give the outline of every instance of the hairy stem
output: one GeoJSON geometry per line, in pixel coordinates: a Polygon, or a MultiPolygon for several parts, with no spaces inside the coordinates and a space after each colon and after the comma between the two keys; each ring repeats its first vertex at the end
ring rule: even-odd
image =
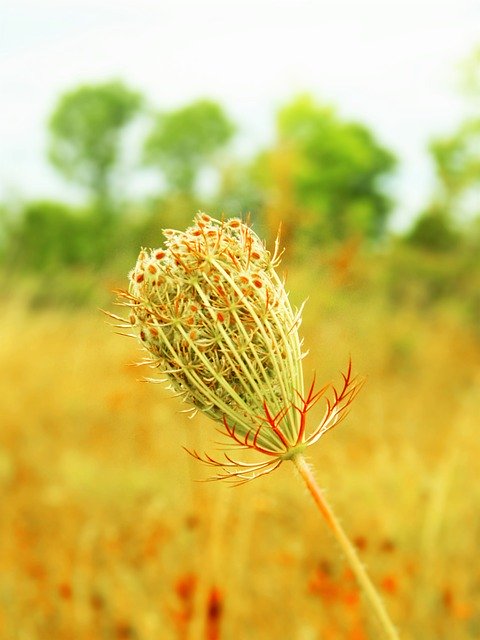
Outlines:
{"type": "Polygon", "coordinates": [[[355,548],[349,539],[329,505],[326,501],[309,465],[301,454],[297,454],[292,460],[310,492],[315,502],[330,528],[333,532],[346,556],[351,568],[354,573],[359,584],[363,590],[369,604],[374,611],[385,633],[385,638],[392,640],[399,640],[399,636],[387,612],[383,602],[368,575],[356,552],[355,548]]]}

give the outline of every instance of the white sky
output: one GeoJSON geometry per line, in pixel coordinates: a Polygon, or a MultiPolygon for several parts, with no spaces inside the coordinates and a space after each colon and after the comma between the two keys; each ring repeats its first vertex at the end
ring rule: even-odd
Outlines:
{"type": "Polygon", "coordinates": [[[240,127],[238,146],[246,152],[265,144],[272,136],[274,110],[298,92],[309,91],[319,99],[337,105],[344,117],[360,120],[371,126],[381,140],[401,157],[401,166],[395,188],[399,203],[394,225],[401,228],[425,204],[432,189],[432,176],[425,145],[433,135],[446,133],[464,117],[466,109],[457,89],[458,64],[480,43],[480,0],[332,0],[328,2],[299,0],[155,0],[0,0],[0,200],[18,197],[57,197],[71,200],[77,194],[50,169],[45,158],[45,122],[60,93],[81,83],[118,77],[145,94],[156,108],[174,107],[203,95],[220,100],[240,127]]]}

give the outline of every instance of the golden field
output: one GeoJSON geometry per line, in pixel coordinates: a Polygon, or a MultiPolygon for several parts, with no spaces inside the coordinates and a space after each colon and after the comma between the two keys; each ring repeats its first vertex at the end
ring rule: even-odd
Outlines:
{"type": "MultiPolygon", "coordinates": [[[[202,416],[189,421],[163,387],[138,381],[148,372],[131,365],[141,356],[136,342],[117,336],[94,305],[79,309],[33,308],[21,301],[1,301],[0,346],[0,496],[0,638],[7,640],[354,640],[381,639],[381,635],[325,525],[289,462],[272,475],[234,489],[223,483],[195,482],[209,473],[182,450],[182,446],[214,451],[215,426],[202,416]]],[[[355,370],[368,378],[347,419],[308,452],[319,482],[357,547],[404,640],[463,640],[480,638],[480,486],[478,482],[479,436],[480,341],[474,331],[452,308],[414,310],[412,306],[396,307],[373,295],[366,299],[333,281],[322,282],[310,274],[293,273],[288,282],[296,303],[309,296],[302,332],[310,352],[304,364],[308,382],[315,368],[319,382],[337,381],[351,354],[355,370]]]]}

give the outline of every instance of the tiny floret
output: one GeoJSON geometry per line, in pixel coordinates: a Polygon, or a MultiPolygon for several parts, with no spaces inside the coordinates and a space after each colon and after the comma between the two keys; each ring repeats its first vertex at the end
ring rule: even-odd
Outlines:
{"type": "Polygon", "coordinates": [[[262,456],[259,461],[234,460],[228,452],[219,460],[192,451],[193,456],[219,469],[216,478],[228,478],[243,482],[271,471],[313,442],[340,420],[345,410],[359,389],[360,382],[351,376],[351,366],[344,376],[343,387],[340,391],[333,389],[333,399],[324,397],[329,385],[316,392],[313,383],[305,393],[302,366],[302,345],[299,335],[301,312],[293,309],[282,281],[276,271],[279,261],[278,240],[272,255],[248,224],[237,218],[218,220],[200,212],[186,231],[164,230],[164,247],[141,251],[134,269],[130,273],[128,291],[119,292],[121,302],[129,307],[128,326],[149,354],[148,363],[164,375],[173,389],[194,411],[199,410],[214,420],[234,448],[253,450],[262,456]],[[306,413],[321,397],[325,398],[326,406],[324,417],[318,427],[311,432],[306,429],[306,413]]]}

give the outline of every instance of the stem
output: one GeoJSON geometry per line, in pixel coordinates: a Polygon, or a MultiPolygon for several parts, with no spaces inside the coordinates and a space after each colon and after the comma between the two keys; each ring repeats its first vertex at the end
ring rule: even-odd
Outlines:
{"type": "Polygon", "coordinates": [[[316,481],[309,465],[301,454],[297,454],[292,459],[310,492],[321,513],[336,537],[349,562],[350,566],[370,605],[374,611],[385,633],[385,637],[391,640],[399,640],[399,636],[387,612],[382,600],[370,579],[353,546],[328,503],[326,501],[316,481]]]}

